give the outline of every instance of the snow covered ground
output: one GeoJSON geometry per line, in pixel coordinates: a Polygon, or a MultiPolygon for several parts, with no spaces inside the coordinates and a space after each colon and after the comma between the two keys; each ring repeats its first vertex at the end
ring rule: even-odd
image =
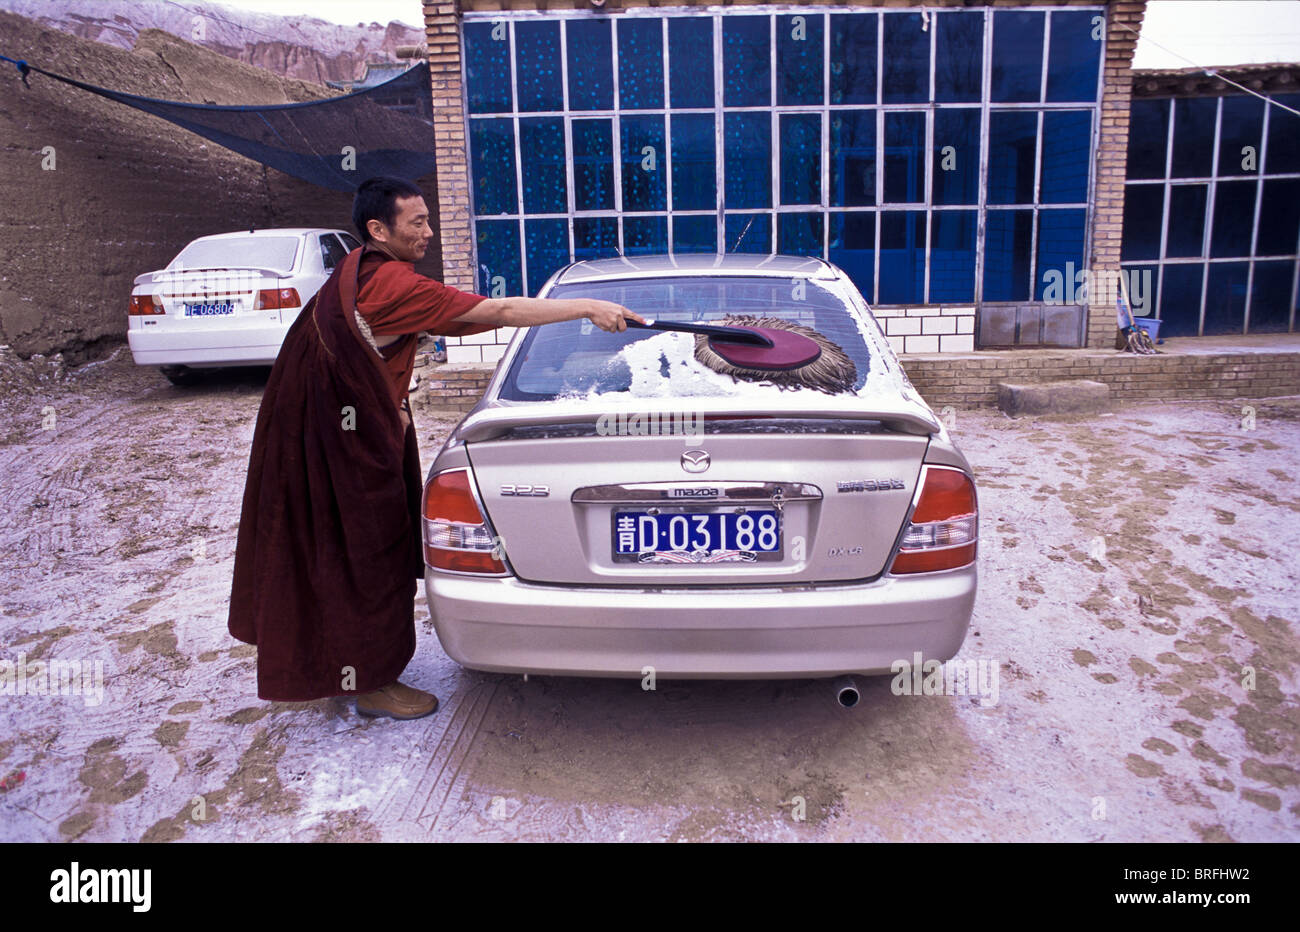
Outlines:
{"type": "MultiPolygon", "coordinates": [[[[0,672],[76,663],[89,689],[69,694],[0,693],[0,840],[544,840],[1291,840],[1300,835],[1300,720],[1296,673],[1300,657],[1300,399],[1133,405],[1099,418],[1013,421],[991,410],[959,411],[949,428],[976,468],[982,501],[981,586],[973,626],[959,659],[997,665],[997,702],[970,695],[895,695],[888,677],[865,680],[857,708],[839,708],[826,681],[658,682],[507,677],[462,670],[442,652],[419,599],[420,646],[404,680],[440,695],[440,711],[415,722],[360,719],[346,700],[268,704],[255,698],[255,649],[231,639],[224,628],[240,496],[264,373],[228,372],[193,390],[178,390],[122,352],[68,375],[7,359],[0,367],[0,458],[4,465],[0,607],[0,672]]],[[[456,420],[412,396],[426,466],[456,420]]]]}

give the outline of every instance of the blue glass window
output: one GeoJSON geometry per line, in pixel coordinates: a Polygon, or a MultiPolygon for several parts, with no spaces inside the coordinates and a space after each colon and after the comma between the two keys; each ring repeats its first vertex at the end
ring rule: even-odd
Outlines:
{"type": "Polygon", "coordinates": [[[823,214],[819,212],[782,213],[778,215],[778,252],[788,255],[820,257],[823,255],[823,214]]]}
{"type": "Polygon", "coordinates": [[[1041,174],[1039,199],[1041,203],[1083,203],[1087,201],[1089,167],[1091,162],[1092,114],[1088,111],[1047,111],[1044,115],[1041,174]]]}
{"type": "Polygon", "coordinates": [[[1204,263],[1170,264],[1164,266],[1159,298],[1160,316],[1162,321],[1161,336],[1193,336],[1198,334],[1204,270],[1204,263]]]}
{"type": "Polygon", "coordinates": [[[620,120],[622,168],[623,207],[624,211],[666,210],[666,185],[665,178],[668,168],[664,163],[665,149],[664,119],[662,115],[648,116],[624,116],[620,120]]]}
{"type": "Polygon", "coordinates": [[[725,219],[726,253],[751,253],[768,254],[772,252],[772,236],[771,215],[766,213],[759,214],[728,214],[725,219]]]}
{"type": "Polygon", "coordinates": [[[1297,237],[1300,232],[1300,179],[1271,179],[1264,182],[1264,186],[1255,255],[1270,256],[1295,255],[1297,248],[1297,237]]]}
{"type": "Polygon", "coordinates": [[[729,209],[771,207],[771,119],[768,113],[729,112],[725,114],[724,137],[725,206],[729,209]]]}
{"type": "Polygon", "coordinates": [[[937,205],[978,204],[978,174],[980,147],[980,111],[974,108],[936,110],[934,117],[933,164],[932,175],[933,183],[932,202],[937,205]]]}
{"type": "Polygon", "coordinates": [[[981,100],[982,85],[984,16],[981,11],[962,11],[958,12],[941,12],[933,15],[936,45],[935,64],[935,100],[939,102],[977,102],[981,100]]]}
{"type": "Polygon", "coordinates": [[[1208,97],[1204,98],[1180,98],[1175,100],[1174,115],[1174,132],[1170,178],[1206,177],[1212,173],[1212,157],[1217,105],[1217,98],[1208,97]]]}
{"type": "Polygon", "coordinates": [[[555,21],[517,21],[515,25],[516,57],[516,76],[520,111],[558,111],[563,109],[560,51],[560,24],[555,21]]]}
{"type": "Polygon", "coordinates": [[[823,17],[818,14],[800,14],[792,16],[778,16],[776,22],[777,48],[777,105],[820,105],[823,98],[823,48],[824,30],[823,17]]]}
{"type": "Polygon", "coordinates": [[[850,111],[834,111],[831,116],[830,141],[830,203],[835,206],[871,206],[875,204],[876,114],[871,110],[854,110],[850,111]]]}
{"type": "Polygon", "coordinates": [[[724,63],[724,102],[726,106],[770,106],[771,63],[770,58],[770,19],[766,16],[728,16],[722,20],[724,63]]]}
{"type": "Polygon", "coordinates": [[[1294,261],[1278,262],[1256,262],[1254,267],[1251,289],[1249,328],[1251,332],[1284,332],[1288,329],[1291,312],[1292,285],[1295,268],[1294,261]]]}
{"type": "Polygon", "coordinates": [[[976,210],[936,210],[931,213],[930,279],[929,303],[966,302],[974,299],[976,240],[978,221],[976,210]]]}
{"type": "Polygon", "coordinates": [[[469,113],[510,112],[512,105],[510,71],[510,46],[508,29],[504,23],[467,23],[464,27],[465,60],[469,113]]]}
{"type": "Polygon", "coordinates": [[[1077,273],[1084,268],[1083,256],[1086,213],[1085,209],[1054,209],[1040,211],[1038,217],[1039,226],[1037,244],[1037,283],[1035,291],[1035,300],[1041,301],[1049,280],[1048,273],[1055,272],[1060,276],[1060,281],[1073,284],[1077,273]]]}
{"type": "Polygon", "coordinates": [[[1127,287],[1132,304],[1132,309],[1135,316],[1156,317],[1158,309],[1157,300],[1157,291],[1159,267],[1155,264],[1142,266],[1124,266],[1128,279],[1127,287]]]}
{"type": "Polygon", "coordinates": [[[472,170],[474,179],[474,208],[477,215],[486,215],[517,212],[517,200],[513,119],[476,119],[470,121],[470,141],[472,170]]]}
{"type": "Polygon", "coordinates": [[[1163,218],[1164,188],[1163,184],[1136,184],[1125,186],[1125,201],[1123,221],[1123,237],[1122,260],[1160,259],[1160,247],[1163,218]]]}
{"type": "MultiPolygon", "coordinates": [[[[1268,135],[1267,157],[1265,171],[1271,174],[1300,172],[1300,133],[1296,129],[1296,116],[1274,108],[1270,116],[1268,135]]],[[[1300,110],[1300,94],[1274,95],[1277,101],[1296,110],[1300,110]]]]}
{"type": "Polygon", "coordinates": [[[613,218],[574,218],[574,260],[579,261],[618,256],[618,220],[613,218]]]}
{"type": "Polygon", "coordinates": [[[663,216],[651,216],[649,217],[628,217],[623,220],[624,228],[624,255],[653,254],[668,253],[667,238],[667,219],[663,216]]]}
{"type": "Polygon", "coordinates": [[[519,223],[514,220],[479,220],[475,222],[476,229],[478,260],[478,293],[491,296],[524,294],[520,258],[519,223]]]}
{"type": "Polygon", "coordinates": [[[1235,334],[1243,333],[1249,262],[1233,263],[1210,263],[1207,282],[1203,331],[1204,335],[1235,334]]]}
{"type": "Polygon", "coordinates": [[[1166,235],[1166,257],[1199,257],[1203,255],[1203,241],[1207,188],[1205,184],[1175,185],[1170,188],[1168,229],[1166,235]]]}
{"type": "Polygon", "coordinates": [[[1132,101],[1130,109],[1129,139],[1127,158],[1127,178],[1134,180],[1141,179],[1162,179],[1166,177],[1170,100],[1141,99],[1132,101]]]}
{"type": "Polygon", "coordinates": [[[671,81],[671,107],[676,108],[710,108],[714,107],[713,22],[712,17],[683,17],[668,19],[670,72],[673,77],[671,81]]]}
{"type": "Polygon", "coordinates": [[[991,111],[990,116],[990,139],[989,143],[987,204],[1029,204],[1034,202],[1034,187],[1038,113],[1034,111],[1013,110],[1009,111],[991,111]]]}
{"type": "Polygon", "coordinates": [[[610,119],[574,119],[572,123],[575,199],[575,210],[615,210],[613,160],[612,126],[610,119]]]}
{"type": "Polygon", "coordinates": [[[1251,244],[1257,188],[1257,181],[1225,181],[1217,183],[1211,230],[1210,257],[1215,258],[1249,257],[1251,253],[1251,244]]]}
{"type": "Polygon", "coordinates": [[[884,13],[884,28],[882,94],[884,103],[904,103],[925,102],[930,99],[929,79],[930,67],[930,32],[922,30],[923,18],[919,13],[884,13]]]}
{"type": "Polygon", "coordinates": [[[912,203],[925,201],[925,114],[920,112],[886,111],[884,120],[885,152],[883,200],[887,203],[912,203]]]}
{"type": "Polygon", "coordinates": [[[556,117],[520,119],[520,150],[523,163],[522,179],[523,185],[524,211],[528,213],[564,213],[567,209],[566,155],[563,119],[556,117]]]}
{"type": "MultiPolygon", "coordinates": [[[[619,93],[620,105],[623,109],[663,109],[664,74],[663,69],[663,28],[661,19],[628,17],[618,20],[619,93]]],[[[682,74],[683,79],[687,79],[687,73],[682,74]]]]}
{"type": "Polygon", "coordinates": [[[1220,132],[1220,146],[1218,174],[1223,175],[1253,175],[1258,173],[1262,160],[1262,154],[1264,102],[1255,97],[1243,96],[1223,97],[1220,132]],[[1244,150],[1249,146],[1253,151],[1253,157],[1247,158],[1252,154],[1244,150]],[[1242,167],[1252,161],[1255,168],[1242,167]]]}
{"type": "Polygon", "coordinates": [[[875,212],[833,212],[830,216],[829,247],[828,260],[844,271],[869,303],[874,300],[875,260],[875,212]]]}
{"type": "Polygon", "coordinates": [[[877,55],[878,33],[877,14],[831,14],[830,82],[831,104],[872,105],[877,104],[877,55]]]}
{"type": "Polygon", "coordinates": [[[612,65],[612,41],[609,22],[604,20],[568,20],[566,25],[569,95],[569,107],[573,110],[612,110],[613,92],[612,65]]]}
{"type": "Polygon", "coordinates": [[[1100,13],[1093,11],[1053,11],[1051,17],[1048,65],[1047,100],[1054,102],[1091,102],[1096,100],[1101,48],[1105,25],[1100,26],[1099,38],[1094,39],[1093,34],[1098,31],[1092,20],[1102,17],[1100,13]]]}
{"type": "Polygon", "coordinates": [[[988,302],[1028,300],[1030,291],[1030,261],[1033,227],[1033,210],[989,210],[986,216],[985,239],[985,256],[983,280],[983,300],[988,302]]]}
{"type": "Polygon", "coordinates": [[[563,219],[530,219],[525,221],[525,232],[528,278],[528,294],[535,295],[554,272],[568,263],[569,259],[567,221],[563,219]]]}
{"type": "Polygon", "coordinates": [[[1042,62],[1045,13],[1000,11],[994,14],[993,37],[991,100],[997,102],[1038,102],[1041,98],[1042,62]]]}
{"type": "Polygon", "coordinates": [[[675,215],[673,219],[673,251],[679,253],[700,252],[717,253],[717,222],[715,216],[691,215],[684,216],[675,215]]]}
{"type": "Polygon", "coordinates": [[[821,197],[821,116],[817,114],[780,114],[780,183],[781,203],[787,205],[819,204],[821,197]]]}
{"type": "Polygon", "coordinates": [[[715,127],[713,114],[672,114],[671,119],[673,204],[675,210],[715,209],[717,205],[715,147],[715,127]]]}
{"type": "Polygon", "coordinates": [[[881,214],[879,300],[881,304],[909,304],[923,301],[927,224],[925,211],[886,211],[881,214]]]}

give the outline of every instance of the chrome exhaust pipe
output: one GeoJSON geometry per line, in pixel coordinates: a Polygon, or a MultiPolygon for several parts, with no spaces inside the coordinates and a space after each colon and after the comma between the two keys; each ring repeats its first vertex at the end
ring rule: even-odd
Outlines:
{"type": "Polygon", "coordinates": [[[849,675],[845,675],[836,679],[833,686],[838,703],[845,708],[852,708],[859,702],[860,694],[855,678],[849,675]]]}

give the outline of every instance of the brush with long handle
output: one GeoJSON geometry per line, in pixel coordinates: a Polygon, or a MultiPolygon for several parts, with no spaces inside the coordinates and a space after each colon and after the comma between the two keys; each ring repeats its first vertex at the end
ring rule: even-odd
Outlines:
{"type": "Polygon", "coordinates": [[[813,329],[778,318],[735,315],[726,317],[714,324],[688,323],[650,319],[643,325],[628,320],[629,326],[693,333],[696,337],[695,356],[698,361],[717,372],[748,381],[769,382],[783,388],[811,388],[831,394],[851,391],[857,379],[856,367],[843,349],[813,329]]]}

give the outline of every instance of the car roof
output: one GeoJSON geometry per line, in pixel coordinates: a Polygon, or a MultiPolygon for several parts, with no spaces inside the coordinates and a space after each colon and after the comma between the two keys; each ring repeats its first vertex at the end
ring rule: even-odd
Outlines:
{"type": "Polygon", "coordinates": [[[331,228],[255,228],[247,230],[236,231],[219,234],[213,234],[197,237],[193,241],[202,241],[217,240],[229,238],[243,238],[251,236],[278,236],[290,235],[299,236],[307,234],[324,233],[344,233],[348,231],[331,228]]]}
{"type": "Polygon", "coordinates": [[[682,255],[651,255],[580,261],[560,270],[555,279],[555,284],[567,284],[600,280],[689,275],[711,276],[724,275],[769,275],[783,277],[837,278],[834,268],[822,260],[814,258],[782,255],[736,254],[686,254],[682,255]]]}

